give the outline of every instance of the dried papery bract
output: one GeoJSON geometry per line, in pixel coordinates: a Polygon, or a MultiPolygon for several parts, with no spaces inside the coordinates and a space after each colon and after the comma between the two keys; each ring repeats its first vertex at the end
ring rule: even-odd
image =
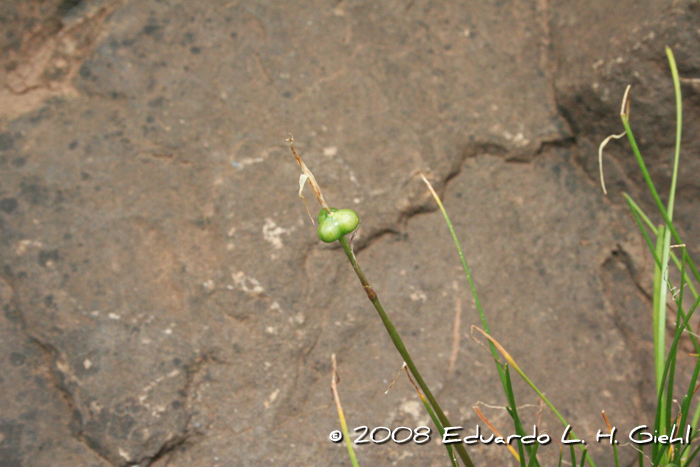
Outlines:
{"type": "Polygon", "coordinates": [[[304,185],[307,181],[320,205],[330,214],[331,212],[329,207],[323,197],[321,190],[312,173],[306,166],[295,150],[293,144],[294,140],[292,135],[290,133],[290,137],[286,141],[290,143],[290,148],[303,173],[300,177],[299,182],[299,196],[303,199],[306,206],[307,212],[313,223],[314,223],[313,218],[310,213],[306,200],[302,193],[304,185]]]}

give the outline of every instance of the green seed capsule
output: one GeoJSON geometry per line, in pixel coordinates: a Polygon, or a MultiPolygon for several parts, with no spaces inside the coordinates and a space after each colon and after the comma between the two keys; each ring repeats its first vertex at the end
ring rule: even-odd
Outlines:
{"type": "Polygon", "coordinates": [[[352,232],[359,226],[359,218],[355,211],[348,209],[341,209],[331,208],[330,215],[325,209],[321,209],[318,216],[319,227],[318,228],[318,236],[323,242],[330,243],[338,240],[343,236],[352,232]]]}

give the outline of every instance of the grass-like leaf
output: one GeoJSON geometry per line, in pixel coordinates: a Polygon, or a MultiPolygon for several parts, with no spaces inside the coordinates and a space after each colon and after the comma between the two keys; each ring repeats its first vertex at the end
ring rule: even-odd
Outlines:
{"type": "Polygon", "coordinates": [[[331,388],[338,413],[341,428],[346,444],[349,456],[353,467],[359,467],[354,450],[352,446],[352,441],[349,434],[346,421],[337,389],[337,385],[338,379],[336,358],[335,354],[332,354],[332,368],[333,372],[332,377],[331,388]]]}

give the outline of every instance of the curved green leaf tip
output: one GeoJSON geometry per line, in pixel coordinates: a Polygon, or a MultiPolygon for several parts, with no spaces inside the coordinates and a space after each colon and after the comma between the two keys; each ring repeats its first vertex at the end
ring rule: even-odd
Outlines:
{"type": "Polygon", "coordinates": [[[326,209],[321,209],[318,216],[319,227],[318,228],[318,235],[321,240],[326,243],[331,243],[338,240],[343,236],[352,232],[359,226],[359,218],[355,211],[348,209],[341,209],[331,208],[331,213],[329,214],[326,209]]]}

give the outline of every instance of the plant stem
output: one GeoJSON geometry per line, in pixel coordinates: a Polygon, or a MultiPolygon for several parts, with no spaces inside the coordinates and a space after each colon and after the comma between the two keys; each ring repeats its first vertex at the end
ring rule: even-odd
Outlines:
{"type": "MultiPolygon", "coordinates": [[[[403,359],[433,408],[438,418],[445,427],[453,426],[449,421],[432,394],[410,356],[392,322],[384,310],[380,302],[376,293],[373,289],[362,271],[350,246],[344,235],[339,240],[369,299],[378,313],[389,335],[397,350],[403,359]]],[[[456,443],[455,448],[463,462],[468,467],[474,467],[472,462],[464,447],[461,443],[456,443]]]]}

